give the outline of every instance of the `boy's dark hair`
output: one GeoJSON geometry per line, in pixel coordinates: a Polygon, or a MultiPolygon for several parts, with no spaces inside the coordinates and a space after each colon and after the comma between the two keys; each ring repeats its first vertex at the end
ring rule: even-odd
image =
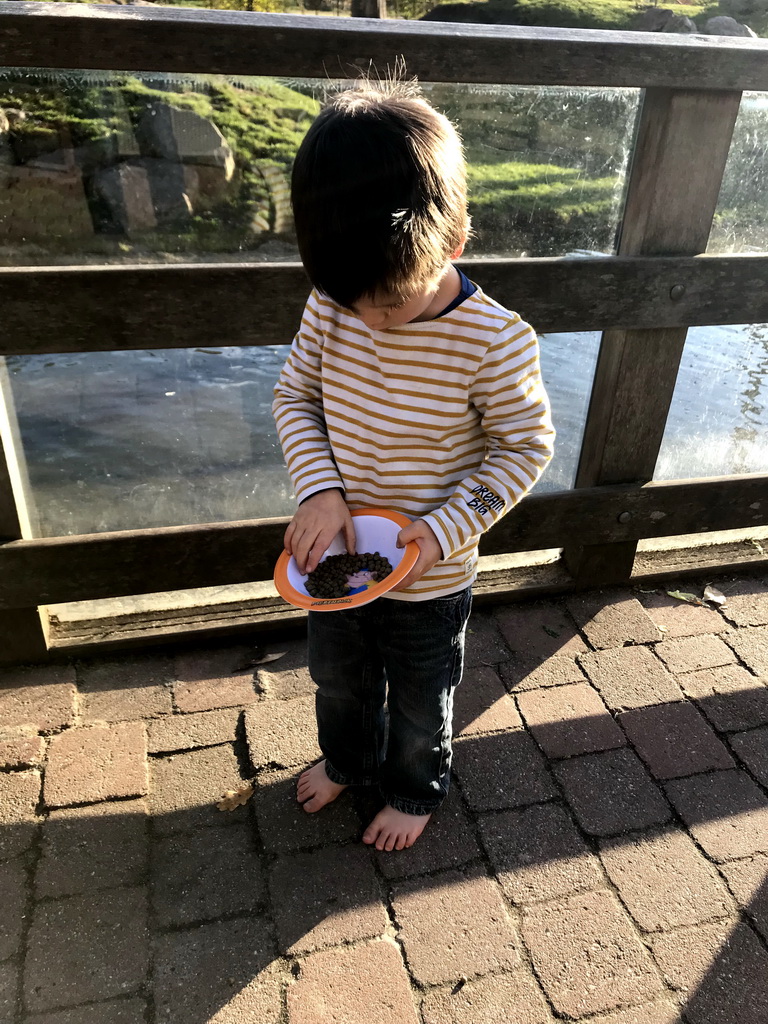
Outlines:
{"type": "Polygon", "coordinates": [[[412,85],[366,82],[363,86],[337,94],[318,115],[301,144],[293,167],[291,193],[301,259],[314,286],[343,306],[350,307],[362,298],[384,293],[404,300],[415,290],[432,280],[466,238],[468,227],[465,162],[460,138],[450,122],[414,93],[412,85]]]}

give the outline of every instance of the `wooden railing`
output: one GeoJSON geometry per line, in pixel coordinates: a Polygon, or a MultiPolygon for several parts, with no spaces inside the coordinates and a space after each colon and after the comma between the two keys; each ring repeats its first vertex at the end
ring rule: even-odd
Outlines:
{"type": "MultiPolygon", "coordinates": [[[[33,68],[78,68],[300,77],[351,76],[373,63],[381,72],[404,56],[409,72],[425,81],[643,87],[643,98],[616,258],[472,261],[472,274],[488,291],[532,320],[539,331],[604,330],[574,491],[528,497],[481,540],[484,555],[560,546],[574,586],[629,581],[638,539],[768,525],[768,475],[651,483],[688,326],[768,321],[768,256],[704,256],[742,90],[768,90],[768,43],[753,39],[301,17],[146,7],[101,7],[0,1],[0,65],[33,68]]],[[[225,327],[228,345],[258,345],[289,341],[299,320],[308,285],[298,264],[15,269],[0,270],[1,354],[184,347],[207,343],[225,327]]],[[[286,520],[277,519],[34,539],[14,498],[14,454],[10,443],[0,464],[0,659],[41,656],[47,648],[37,607],[49,603],[269,579],[286,520]]]]}

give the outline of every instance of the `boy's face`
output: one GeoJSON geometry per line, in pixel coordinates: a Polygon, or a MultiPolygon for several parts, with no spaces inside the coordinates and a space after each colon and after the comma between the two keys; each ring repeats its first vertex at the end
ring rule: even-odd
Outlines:
{"type": "Polygon", "coordinates": [[[410,322],[430,319],[440,313],[445,304],[440,301],[439,296],[440,277],[411,295],[405,300],[379,293],[372,297],[366,297],[359,300],[350,308],[351,312],[361,320],[369,330],[383,331],[403,326],[410,322]]]}

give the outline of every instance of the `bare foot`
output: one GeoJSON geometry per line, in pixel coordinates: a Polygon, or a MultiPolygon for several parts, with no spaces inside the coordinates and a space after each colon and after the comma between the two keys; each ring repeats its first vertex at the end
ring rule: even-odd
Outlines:
{"type": "Polygon", "coordinates": [[[395,849],[399,850],[412,846],[421,834],[430,818],[430,814],[421,816],[408,814],[398,811],[387,804],[376,816],[366,830],[362,838],[363,843],[375,844],[376,849],[390,851],[395,849]]]}
{"type": "Polygon", "coordinates": [[[347,786],[335,783],[327,775],[325,769],[325,761],[323,760],[304,772],[299,778],[297,786],[297,799],[303,806],[304,810],[311,813],[319,811],[323,807],[337,798],[347,786]]]}

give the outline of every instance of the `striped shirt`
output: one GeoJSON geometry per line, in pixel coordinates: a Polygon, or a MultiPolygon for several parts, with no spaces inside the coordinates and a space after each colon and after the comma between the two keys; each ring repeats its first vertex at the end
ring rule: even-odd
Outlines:
{"type": "Polygon", "coordinates": [[[369,330],[358,318],[315,290],[309,297],[299,330],[277,384],[272,411],[298,502],[323,489],[342,488],[349,508],[387,508],[427,521],[439,541],[444,558],[408,589],[387,595],[398,600],[423,600],[458,592],[476,579],[478,537],[529,492],[551,458],[554,435],[547,396],[542,383],[537,339],[533,328],[478,289],[455,308],[437,318],[382,331],[369,330]]]}

